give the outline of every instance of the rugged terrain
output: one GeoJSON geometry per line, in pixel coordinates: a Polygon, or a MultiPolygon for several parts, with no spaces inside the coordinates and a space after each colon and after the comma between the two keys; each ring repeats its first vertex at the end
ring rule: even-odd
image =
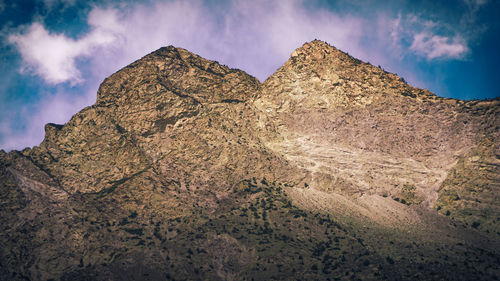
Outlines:
{"type": "Polygon", "coordinates": [[[440,98],[427,91],[409,86],[398,76],[358,60],[324,42],[315,40],[296,50],[288,61],[263,83],[245,73],[202,58],[183,49],[170,46],[157,50],[108,77],[99,88],[96,104],[82,110],[64,125],[46,124],[46,137],[40,145],[20,151],[0,152],[0,280],[371,280],[384,279],[493,280],[499,278],[500,250],[499,208],[500,180],[500,100],[466,101],[440,98]]]}

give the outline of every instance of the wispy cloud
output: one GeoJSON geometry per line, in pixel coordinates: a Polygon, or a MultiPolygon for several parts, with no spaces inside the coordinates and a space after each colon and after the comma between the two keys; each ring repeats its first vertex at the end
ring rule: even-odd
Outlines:
{"type": "Polygon", "coordinates": [[[464,3],[468,6],[470,13],[474,14],[483,6],[489,2],[488,0],[463,0],[464,3]]]}
{"type": "Polygon", "coordinates": [[[21,72],[30,71],[44,78],[47,83],[54,84],[70,81],[73,84],[79,83],[83,81],[80,71],[76,68],[76,60],[80,58],[91,56],[96,48],[103,47],[116,41],[117,37],[108,26],[112,26],[113,20],[110,14],[106,14],[107,18],[102,19],[99,15],[104,12],[100,10],[95,10],[89,16],[88,22],[91,28],[90,32],[82,38],[76,40],[69,38],[62,34],[53,34],[46,30],[44,26],[39,23],[33,23],[29,28],[25,34],[17,34],[9,36],[9,42],[16,45],[24,60],[21,72]]]}
{"type": "Polygon", "coordinates": [[[458,36],[453,38],[434,35],[430,34],[426,32],[422,32],[414,35],[410,50],[414,51],[418,54],[425,56],[428,60],[439,58],[461,58],[469,50],[465,43],[463,39],[458,36]]]}
{"type": "Polygon", "coordinates": [[[415,55],[426,58],[427,60],[442,59],[463,59],[471,49],[468,46],[469,43],[464,32],[460,29],[451,27],[448,23],[430,20],[414,14],[407,14],[405,15],[399,14],[396,18],[384,20],[389,27],[390,44],[395,53],[401,57],[411,55],[415,55]]]}

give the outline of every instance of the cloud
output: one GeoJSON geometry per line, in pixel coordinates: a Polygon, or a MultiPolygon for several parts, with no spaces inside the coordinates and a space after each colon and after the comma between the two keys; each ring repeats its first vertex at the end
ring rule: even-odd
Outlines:
{"type": "Polygon", "coordinates": [[[418,54],[425,56],[430,60],[437,58],[461,58],[468,50],[467,46],[464,44],[464,40],[458,36],[453,38],[445,37],[436,35],[432,35],[426,32],[422,32],[414,35],[410,50],[414,51],[418,54]]]}
{"type": "Polygon", "coordinates": [[[270,75],[283,63],[287,60],[294,49],[300,47],[303,43],[316,39],[322,39],[344,50],[348,50],[354,54],[362,54],[360,44],[364,28],[363,20],[348,14],[344,15],[329,11],[313,10],[305,10],[302,1],[259,1],[255,2],[237,1],[232,5],[231,10],[225,18],[222,26],[216,27],[224,31],[218,35],[208,47],[216,51],[212,53],[225,63],[241,68],[253,75],[257,76],[262,81],[270,75]]]}
{"type": "Polygon", "coordinates": [[[107,13],[102,17],[102,11],[98,9],[89,14],[89,24],[92,30],[85,36],[76,40],[68,37],[62,34],[52,34],[41,24],[36,22],[30,25],[30,26],[25,34],[15,34],[8,37],[9,42],[16,45],[23,59],[23,64],[20,72],[32,71],[35,74],[41,76],[48,84],[56,84],[70,81],[73,85],[84,81],[76,65],[77,59],[91,56],[96,48],[107,46],[116,41],[117,37],[109,28],[108,25],[113,27],[113,14],[107,13]]]}
{"type": "Polygon", "coordinates": [[[430,61],[436,59],[464,59],[471,49],[468,47],[469,41],[466,32],[446,22],[441,22],[430,20],[414,14],[409,14],[403,15],[400,13],[397,17],[393,18],[382,17],[379,21],[379,25],[382,31],[388,33],[381,35],[390,38],[390,46],[393,53],[400,58],[416,55],[425,58],[430,61]],[[383,29],[384,24],[389,28],[383,29]]]}
{"type": "Polygon", "coordinates": [[[490,1],[486,0],[463,0],[464,7],[460,11],[457,18],[435,20],[439,14],[434,15],[434,20],[430,20],[425,17],[412,14],[408,16],[407,21],[408,26],[407,33],[411,38],[411,43],[409,50],[420,56],[425,56],[428,60],[439,59],[465,59],[467,54],[471,51],[470,46],[475,44],[476,39],[485,31],[486,26],[476,24],[479,11],[490,1]]]}

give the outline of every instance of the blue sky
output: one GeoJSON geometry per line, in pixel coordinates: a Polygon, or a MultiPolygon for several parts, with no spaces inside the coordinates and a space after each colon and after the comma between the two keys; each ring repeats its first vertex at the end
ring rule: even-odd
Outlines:
{"type": "Polygon", "coordinates": [[[288,59],[293,50],[307,41],[321,39],[356,57],[404,77],[411,85],[430,90],[439,96],[464,99],[482,99],[500,97],[500,92],[497,85],[500,43],[500,0],[417,1],[395,0],[391,1],[355,0],[266,1],[194,0],[103,1],[51,0],[0,0],[0,149],[18,149],[39,144],[44,136],[43,127],[45,123],[64,123],[79,110],[95,102],[97,88],[104,78],[137,59],[163,46],[172,45],[185,48],[202,56],[245,71],[263,81],[288,59]]]}

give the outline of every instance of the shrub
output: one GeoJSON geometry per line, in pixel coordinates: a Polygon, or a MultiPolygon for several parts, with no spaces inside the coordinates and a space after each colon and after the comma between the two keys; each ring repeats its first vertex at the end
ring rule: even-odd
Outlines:
{"type": "Polygon", "coordinates": [[[129,233],[132,234],[139,235],[139,236],[143,235],[143,229],[141,228],[125,228],[124,230],[129,233]]]}

